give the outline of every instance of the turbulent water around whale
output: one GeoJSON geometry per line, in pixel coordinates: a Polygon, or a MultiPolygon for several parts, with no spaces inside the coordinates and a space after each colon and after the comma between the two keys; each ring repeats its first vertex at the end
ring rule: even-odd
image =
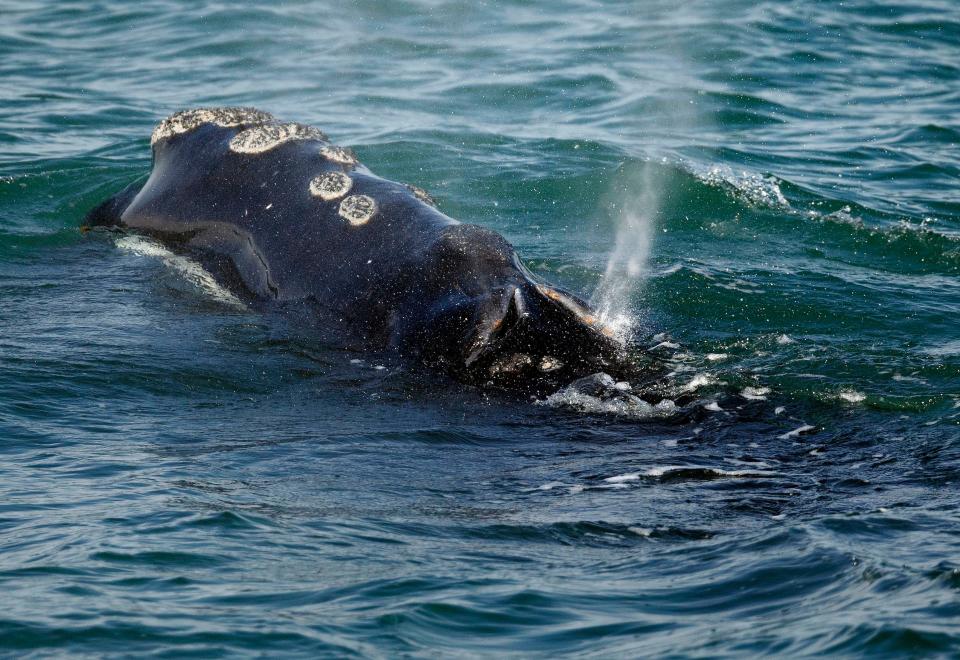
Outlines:
{"type": "Polygon", "coordinates": [[[960,193],[960,11],[950,2],[497,3],[288,3],[267,7],[168,2],[73,4],[8,1],[0,10],[0,576],[0,652],[19,655],[524,656],[954,655],[960,650],[955,623],[960,612],[960,193]],[[149,172],[150,131],[173,110],[203,105],[254,106],[322,128],[355,151],[377,174],[428,189],[442,212],[504,234],[535,274],[607,307],[660,370],[658,396],[633,396],[649,385],[603,377],[528,400],[470,387],[380,355],[298,338],[280,317],[254,312],[193,262],[142,236],[78,230],[88,209],[149,172]]]}

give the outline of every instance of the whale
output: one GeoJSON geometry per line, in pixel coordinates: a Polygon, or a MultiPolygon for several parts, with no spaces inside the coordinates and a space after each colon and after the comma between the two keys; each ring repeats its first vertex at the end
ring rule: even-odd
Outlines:
{"type": "Polygon", "coordinates": [[[588,374],[611,370],[623,358],[624,344],[582,298],[531,273],[506,238],[483,226],[460,222],[441,212],[429,194],[419,187],[378,177],[360,162],[352,149],[334,144],[322,130],[304,124],[282,121],[267,112],[247,107],[209,107],[179,111],[162,120],[151,133],[152,165],[150,173],[90,210],[82,226],[140,233],[199,263],[222,285],[252,307],[315,319],[318,329],[364,350],[388,351],[474,385],[529,388],[556,387],[588,374]]]}

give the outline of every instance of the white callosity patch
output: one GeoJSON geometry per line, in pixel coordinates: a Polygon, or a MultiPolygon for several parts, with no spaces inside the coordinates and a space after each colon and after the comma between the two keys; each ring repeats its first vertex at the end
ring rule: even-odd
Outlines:
{"type": "Polygon", "coordinates": [[[151,145],[174,136],[194,130],[203,124],[210,123],[222,127],[233,127],[271,122],[275,119],[268,113],[253,108],[243,107],[223,107],[219,108],[197,108],[177,112],[160,122],[155,129],[151,137],[151,145]]]}
{"type": "Polygon", "coordinates": [[[436,204],[432,197],[423,189],[411,184],[404,184],[418,200],[436,208],[436,204]]]}
{"type": "Polygon", "coordinates": [[[544,356],[541,360],[539,365],[540,371],[547,372],[555,371],[563,367],[563,363],[559,360],[551,356],[544,356]]]}
{"type": "Polygon", "coordinates": [[[355,226],[363,225],[371,219],[377,210],[376,203],[371,197],[364,195],[350,195],[341,202],[339,208],[339,215],[355,226]]]}
{"type": "Polygon", "coordinates": [[[514,375],[524,370],[531,365],[533,361],[530,356],[522,353],[515,353],[510,355],[504,356],[497,360],[488,368],[488,372],[491,377],[497,377],[507,375],[514,375]]]}
{"type": "Polygon", "coordinates": [[[326,140],[325,134],[318,129],[298,123],[288,124],[266,124],[247,129],[237,134],[230,142],[230,150],[237,153],[253,154],[265,152],[275,148],[284,143],[296,140],[326,140]]]}
{"type": "Polygon", "coordinates": [[[356,165],[358,161],[354,153],[350,149],[338,146],[331,145],[320,148],[320,154],[330,161],[343,165],[352,166],[356,165]]]}
{"type": "Polygon", "coordinates": [[[341,172],[327,172],[312,179],[309,185],[310,193],[314,196],[319,197],[325,201],[331,201],[341,198],[349,192],[352,186],[353,181],[349,176],[341,172]]]}

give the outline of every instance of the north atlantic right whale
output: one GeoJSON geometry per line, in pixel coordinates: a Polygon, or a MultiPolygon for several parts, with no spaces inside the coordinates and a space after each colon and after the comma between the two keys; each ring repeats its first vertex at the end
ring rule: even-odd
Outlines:
{"type": "Polygon", "coordinates": [[[146,183],[132,185],[89,212],[85,225],[121,227],[153,237],[173,250],[198,260],[223,285],[253,305],[313,314],[325,325],[374,349],[395,351],[446,372],[464,382],[512,387],[537,387],[562,385],[584,375],[612,369],[621,359],[624,347],[581,298],[540,280],[525,267],[511,245],[495,231],[454,220],[438,210],[424,190],[380,178],[359,163],[351,150],[333,145],[321,131],[301,124],[280,122],[267,113],[251,108],[202,108],[178,112],[159,123],[152,135],[153,165],[146,183]]]}

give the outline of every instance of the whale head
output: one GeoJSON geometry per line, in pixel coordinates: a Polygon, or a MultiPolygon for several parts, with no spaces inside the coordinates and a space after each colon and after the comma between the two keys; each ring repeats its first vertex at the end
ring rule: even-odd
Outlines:
{"type": "Polygon", "coordinates": [[[399,344],[464,382],[509,388],[536,389],[561,385],[588,374],[614,369],[623,360],[624,346],[583,300],[568,292],[541,281],[523,266],[509,242],[495,232],[474,225],[456,224],[446,229],[419,263],[410,298],[417,302],[403,306],[410,311],[398,332],[399,344]]]}

